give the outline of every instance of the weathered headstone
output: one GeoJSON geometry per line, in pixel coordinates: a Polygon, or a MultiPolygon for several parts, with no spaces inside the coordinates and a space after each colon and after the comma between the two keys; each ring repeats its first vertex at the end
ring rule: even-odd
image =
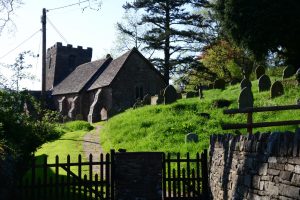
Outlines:
{"type": "Polygon", "coordinates": [[[233,78],[230,83],[230,85],[235,85],[241,82],[240,81],[238,78],[233,78]]]}
{"type": "Polygon", "coordinates": [[[177,95],[177,99],[182,99],[182,93],[178,92],[177,95]]]}
{"type": "Polygon", "coordinates": [[[252,86],[252,84],[250,80],[245,78],[241,81],[240,86],[241,86],[241,90],[246,87],[251,88],[252,86]]]}
{"type": "Polygon", "coordinates": [[[286,67],[283,72],[283,79],[291,77],[295,74],[295,68],[292,66],[290,65],[286,67]]]}
{"type": "Polygon", "coordinates": [[[264,74],[265,75],[262,75],[259,79],[258,85],[259,87],[259,92],[266,91],[270,90],[271,85],[271,81],[269,77],[270,76],[268,76],[264,74]]]}
{"type": "Polygon", "coordinates": [[[177,99],[177,92],[175,88],[171,85],[169,85],[165,88],[164,93],[164,104],[169,104],[175,102],[177,99]]]}
{"type": "Polygon", "coordinates": [[[199,141],[198,136],[197,134],[193,133],[188,133],[185,137],[185,143],[194,142],[198,143],[197,142],[199,141]]]}
{"type": "Polygon", "coordinates": [[[151,96],[151,105],[157,105],[158,95],[154,95],[156,96],[151,96]]]}
{"type": "Polygon", "coordinates": [[[271,89],[271,98],[274,98],[280,96],[284,94],[284,89],[282,83],[280,81],[276,81],[272,84],[271,89]]]}
{"type": "Polygon", "coordinates": [[[186,93],[186,98],[192,98],[198,95],[194,93],[196,92],[194,92],[190,91],[186,93]]]}
{"type": "Polygon", "coordinates": [[[244,88],[243,88],[240,94],[238,101],[239,107],[240,109],[243,108],[253,107],[254,101],[253,94],[250,87],[246,87],[244,88]]]}
{"type": "Polygon", "coordinates": [[[256,79],[258,79],[263,75],[265,74],[265,68],[264,67],[260,65],[260,66],[257,67],[255,71],[256,75],[256,79]]]}
{"type": "Polygon", "coordinates": [[[151,96],[148,94],[146,94],[143,98],[143,102],[142,100],[143,105],[151,105],[151,96]]]}
{"type": "Polygon", "coordinates": [[[221,79],[218,79],[214,81],[214,89],[219,89],[224,90],[225,88],[225,80],[221,79]]]}
{"type": "Polygon", "coordinates": [[[299,87],[300,85],[300,68],[299,68],[296,73],[296,75],[295,73],[296,79],[297,80],[299,87]]]}

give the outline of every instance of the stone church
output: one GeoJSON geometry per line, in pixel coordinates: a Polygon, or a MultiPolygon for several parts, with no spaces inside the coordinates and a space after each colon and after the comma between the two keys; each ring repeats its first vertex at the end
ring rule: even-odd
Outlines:
{"type": "Polygon", "coordinates": [[[109,54],[103,59],[91,61],[92,55],[92,48],[83,49],[80,45],[76,49],[71,45],[64,46],[60,43],[56,43],[53,47],[49,48],[47,52],[46,77],[46,90],[52,93],[55,108],[63,115],[71,119],[83,119],[92,122],[104,120],[113,115],[123,111],[128,108],[132,107],[138,98],[142,99],[147,94],[154,95],[167,86],[163,77],[145,57],[135,48],[127,52],[114,60],[109,54]]]}

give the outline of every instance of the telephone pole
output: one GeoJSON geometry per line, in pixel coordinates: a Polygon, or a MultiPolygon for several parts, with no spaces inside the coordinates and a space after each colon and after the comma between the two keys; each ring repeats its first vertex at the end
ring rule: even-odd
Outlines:
{"type": "Polygon", "coordinates": [[[45,108],[46,92],[46,14],[47,10],[44,8],[43,8],[41,20],[42,26],[42,82],[41,99],[41,104],[42,108],[45,108]]]}

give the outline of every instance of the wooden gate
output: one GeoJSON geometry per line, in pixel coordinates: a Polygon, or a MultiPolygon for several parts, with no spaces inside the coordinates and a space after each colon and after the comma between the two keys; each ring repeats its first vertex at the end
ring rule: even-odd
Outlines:
{"type": "Polygon", "coordinates": [[[189,153],[186,154],[186,158],[182,158],[178,152],[175,158],[172,158],[170,154],[165,155],[163,161],[163,199],[199,199],[209,199],[208,175],[207,160],[207,150],[204,150],[200,157],[199,153],[196,154],[196,158],[190,158],[189,153]]]}
{"type": "Polygon", "coordinates": [[[111,157],[113,155],[107,154],[106,155],[100,154],[100,161],[93,161],[92,155],[89,156],[89,162],[83,162],[80,154],[78,157],[78,161],[72,163],[69,154],[66,162],[60,162],[58,156],[56,156],[54,164],[47,163],[47,158],[45,155],[41,164],[34,160],[30,170],[22,179],[19,185],[19,191],[16,195],[18,199],[31,200],[50,200],[54,199],[58,200],[60,199],[67,200],[86,199],[105,200],[112,199],[111,174],[111,164],[112,166],[111,157]]]}

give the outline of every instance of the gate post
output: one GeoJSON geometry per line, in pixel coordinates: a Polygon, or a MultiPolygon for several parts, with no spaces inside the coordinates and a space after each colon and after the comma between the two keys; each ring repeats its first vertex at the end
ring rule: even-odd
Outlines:
{"type": "Polygon", "coordinates": [[[163,153],[157,152],[132,152],[120,153],[116,152],[114,156],[114,192],[114,196],[116,200],[121,199],[141,199],[150,200],[155,199],[157,200],[162,199],[162,165],[163,153]]]}
{"type": "Polygon", "coordinates": [[[207,159],[208,159],[207,153],[207,149],[205,149],[201,155],[201,167],[202,183],[202,187],[203,199],[210,199],[209,189],[208,178],[208,163],[207,159]]]}

